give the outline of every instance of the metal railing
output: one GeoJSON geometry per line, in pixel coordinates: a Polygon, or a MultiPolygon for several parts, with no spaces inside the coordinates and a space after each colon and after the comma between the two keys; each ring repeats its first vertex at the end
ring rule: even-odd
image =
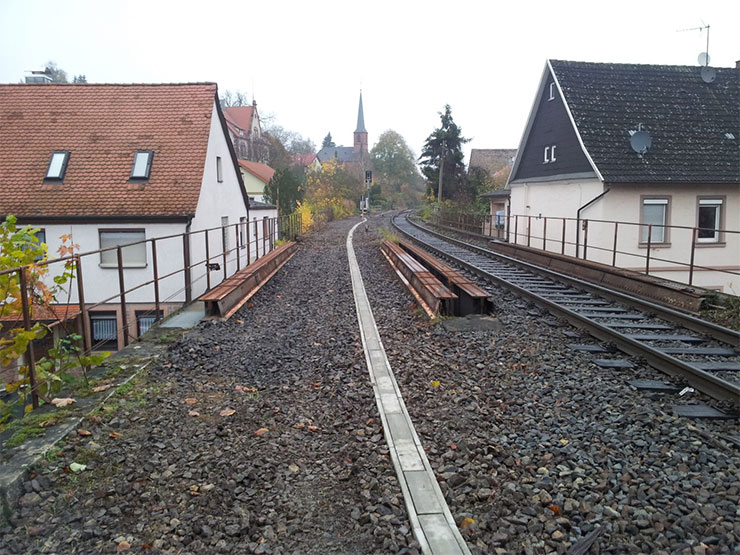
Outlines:
{"type": "MultiPolygon", "coordinates": [[[[10,303],[19,299],[11,299],[4,305],[0,305],[0,312],[3,334],[19,326],[26,331],[30,330],[34,321],[51,320],[47,327],[52,330],[60,326],[67,332],[66,322],[77,320],[77,332],[82,338],[82,350],[87,356],[107,342],[92,343],[90,311],[118,299],[120,306],[123,346],[130,344],[130,327],[137,322],[128,322],[127,296],[146,287],[153,286],[153,298],[148,301],[138,301],[134,304],[154,304],[155,310],[141,313],[139,317],[153,314],[156,323],[163,318],[162,304],[184,293],[184,304],[191,303],[193,287],[192,271],[201,267],[206,281],[205,291],[229,277],[229,266],[233,269],[232,275],[274,249],[277,240],[291,240],[303,232],[301,213],[296,213],[285,216],[233,223],[223,226],[151,238],[126,244],[71,255],[0,271],[0,275],[16,273],[20,287],[21,313],[4,314],[10,303]],[[50,309],[54,305],[45,306],[34,303],[28,277],[33,268],[46,266],[52,269],[72,262],[72,278],[66,283],[68,300],[76,289],[78,308],[71,312],[67,303],[63,316],[55,319],[34,317],[35,309],[50,309]],[[94,303],[87,303],[85,297],[91,288],[89,283],[86,289],[83,271],[83,260],[90,261],[90,257],[116,251],[118,292],[94,303]],[[150,245],[152,278],[127,287],[123,249],[137,245],[150,245]],[[167,255],[162,256],[158,250],[158,244],[180,239],[182,243],[182,267],[160,275],[160,264],[167,255]],[[181,286],[164,299],[161,298],[161,282],[180,275],[184,278],[181,286]],[[201,241],[204,248],[204,258],[191,262],[191,253],[201,241]],[[221,252],[211,252],[213,232],[220,233],[221,252]],[[233,248],[228,248],[229,236],[235,237],[233,248]],[[220,272],[217,279],[211,278],[215,272],[220,272]],[[7,316],[15,316],[15,320],[9,320],[7,316]]],[[[36,357],[34,341],[30,341],[26,352],[33,408],[38,408],[39,399],[36,390],[36,357]]]]}
{"type": "Polygon", "coordinates": [[[495,238],[516,244],[584,259],[602,263],[617,267],[628,268],[650,274],[652,265],[659,262],[688,272],[687,285],[693,285],[696,270],[717,272],[730,276],[740,276],[740,272],[735,267],[740,268],[740,249],[733,247],[740,244],[740,231],[688,226],[645,224],[624,221],[521,215],[502,215],[480,214],[448,210],[443,210],[432,217],[434,224],[489,238],[495,238]],[[697,253],[706,247],[730,245],[724,260],[730,269],[711,266],[697,261],[697,253]],[[679,259],[655,255],[656,251],[670,249],[679,253],[679,259]],[[711,240],[702,241],[700,235],[710,236],[711,240]],[[635,264],[625,264],[625,260],[631,262],[636,260],[635,264]],[[653,240],[656,236],[663,240],[659,242],[653,240]]]}

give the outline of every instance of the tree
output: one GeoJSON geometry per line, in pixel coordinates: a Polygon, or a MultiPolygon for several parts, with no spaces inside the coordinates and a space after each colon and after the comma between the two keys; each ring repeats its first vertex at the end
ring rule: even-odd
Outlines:
{"type": "Polygon", "coordinates": [[[68,81],[66,71],[65,71],[57,66],[56,62],[50,61],[46,63],[45,69],[45,73],[51,78],[52,82],[63,83],[67,83],[68,81]]]}
{"type": "Polygon", "coordinates": [[[86,75],[84,74],[80,74],[82,75],[78,75],[74,76],[73,81],[73,83],[87,83],[86,75]]]}
{"type": "Polygon", "coordinates": [[[309,139],[305,138],[299,133],[288,130],[279,125],[275,124],[266,128],[265,132],[278,139],[285,148],[289,154],[307,154],[316,152],[316,145],[309,139]]]}
{"type": "Polygon", "coordinates": [[[332,139],[331,133],[329,132],[325,138],[323,140],[322,144],[322,148],[331,147],[335,147],[336,145],[332,139]]]}
{"type": "Polygon", "coordinates": [[[233,91],[227,89],[223,91],[219,99],[222,108],[228,107],[249,106],[252,104],[248,102],[247,94],[239,90],[233,91]]]}
{"type": "Polygon", "coordinates": [[[303,168],[296,166],[286,167],[276,170],[272,178],[265,188],[265,197],[268,202],[279,203],[279,215],[287,215],[292,213],[297,207],[299,202],[303,199],[304,191],[304,181],[305,177],[303,168]]]}
{"type": "Polygon", "coordinates": [[[441,163],[444,159],[442,181],[442,199],[469,200],[471,195],[467,188],[465,172],[464,156],[461,147],[471,139],[463,138],[461,129],[453,120],[450,106],[445,104],[444,113],[440,112],[441,126],[433,131],[427,139],[423,147],[420,162],[423,174],[427,180],[427,194],[437,196],[441,163]]]}
{"type": "Polygon", "coordinates": [[[402,136],[393,130],[386,130],[380,137],[370,153],[375,173],[375,180],[388,188],[389,192],[399,192],[403,183],[418,188],[423,182],[415,163],[415,156],[402,136]]]}

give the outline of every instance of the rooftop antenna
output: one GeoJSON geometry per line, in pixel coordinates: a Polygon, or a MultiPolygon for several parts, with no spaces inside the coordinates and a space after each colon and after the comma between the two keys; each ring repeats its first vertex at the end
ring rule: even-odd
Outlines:
{"type": "Polygon", "coordinates": [[[701,32],[706,30],[706,48],[705,52],[701,52],[698,57],[698,62],[701,67],[700,74],[703,81],[708,84],[713,82],[716,78],[717,73],[716,69],[709,67],[710,58],[709,51],[709,38],[710,24],[705,24],[702,19],[702,26],[698,27],[678,30],[678,32],[697,30],[701,32]]]}

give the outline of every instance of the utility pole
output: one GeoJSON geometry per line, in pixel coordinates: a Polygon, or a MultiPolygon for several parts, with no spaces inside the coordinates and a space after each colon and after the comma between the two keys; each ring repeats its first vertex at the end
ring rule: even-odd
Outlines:
{"type": "Polygon", "coordinates": [[[446,146],[446,142],[447,141],[443,140],[442,145],[442,151],[440,163],[440,168],[438,188],[438,202],[442,202],[442,195],[443,177],[445,154],[446,146]]]}

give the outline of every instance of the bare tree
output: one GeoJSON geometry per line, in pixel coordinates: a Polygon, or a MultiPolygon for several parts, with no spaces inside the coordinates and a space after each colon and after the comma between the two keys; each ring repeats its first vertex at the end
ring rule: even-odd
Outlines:
{"type": "Polygon", "coordinates": [[[252,104],[247,99],[247,94],[239,90],[233,91],[227,89],[223,91],[220,97],[220,101],[222,108],[229,107],[248,106],[252,104]]]}
{"type": "Polygon", "coordinates": [[[67,75],[66,71],[62,69],[57,66],[56,62],[50,60],[46,63],[45,68],[45,73],[51,78],[52,82],[63,83],[68,83],[67,75]]]}

